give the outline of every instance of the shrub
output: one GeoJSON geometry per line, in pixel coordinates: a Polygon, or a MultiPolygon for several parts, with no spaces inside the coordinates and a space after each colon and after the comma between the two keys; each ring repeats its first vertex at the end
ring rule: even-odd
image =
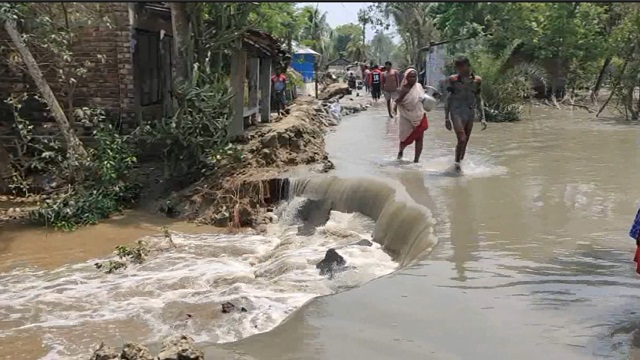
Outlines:
{"type": "Polygon", "coordinates": [[[51,225],[55,228],[68,231],[73,230],[79,226],[94,224],[134,202],[140,190],[140,185],[130,180],[130,175],[136,162],[136,157],[133,149],[128,141],[130,136],[120,135],[113,126],[105,121],[104,111],[84,108],[76,110],[76,116],[83,121],[91,121],[96,128],[94,135],[97,142],[96,147],[89,150],[90,160],[87,164],[82,164],[85,176],[81,182],[71,186],[69,191],[64,195],[47,200],[42,206],[31,213],[32,220],[47,225],[51,225]]]}
{"type": "Polygon", "coordinates": [[[193,67],[193,73],[191,79],[177,86],[177,94],[178,105],[177,110],[172,117],[165,118],[149,125],[151,137],[154,142],[164,144],[164,150],[162,154],[165,165],[165,175],[174,177],[194,176],[211,167],[215,167],[224,154],[233,153],[227,137],[227,128],[232,114],[230,104],[233,94],[230,93],[229,88],[224,79],[208,70],[208,65],[203,66],[203,72],[197,64],[193,67]]]}

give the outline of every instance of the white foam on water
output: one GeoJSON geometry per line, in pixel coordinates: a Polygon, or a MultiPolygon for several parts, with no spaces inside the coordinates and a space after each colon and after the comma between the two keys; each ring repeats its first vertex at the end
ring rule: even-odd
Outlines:
{"type": "MultiPolygon", "coordinates": [[[[506,174],[508,170],[505,167],[494,164],[483,156],[468,155],[462,162],[462,175],[466,177],[471,177],[476,178],[498,176],[506,174]]],[[[417,170],[422,171],[431,175],[452,175],[457,174],[454,167],[452,155],[448,155],[429,159],[423,159],[420,163],[411,165],[409,166],[417,170]]]]}
{"type": "MultiPolygon", "coordinates": [[[[359,214],[331,213],[329,222],[310,236],[298,236],[295,209],[305,201],[296,198],[280,214],[281,223],[270,225],[266,235],[193,235],[174,233],[173,240],[178,248],[153,254],[144,264],[130,267],[116,274],[107,275],[95,270],[94,263],[103,259],[65,266],[52,271],[24,268],[0,275],[0,314],[7,315],[14,326],[0,328],[0,338],[26,334],[40,335],[49,352],[44,359],[73,358],[86,358],[101,340],[118,339],[143,342],[154,342],[178,331],[189,335],[199,342],[230,342],[255,334],[271,330],[297,309],[313,298],[355,287],[396,270],[398,265],[375,242],[372,247],[353,245],[363,238],[370,238],[374,227],[373,221],[359,214]],[[345,258],[348,268],[331,279],[320,275],[315,266],[332,246],[345,258]],[[221,314],[220,304],[226,301],[248,308],[247,312],[221,314]]],[[[144,238],[150,245],[167,248],[163,237],[144,238]]]]}

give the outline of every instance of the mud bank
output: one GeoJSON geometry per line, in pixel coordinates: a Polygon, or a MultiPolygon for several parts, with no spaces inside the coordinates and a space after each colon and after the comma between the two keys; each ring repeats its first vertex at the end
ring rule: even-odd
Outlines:
{"type": "Polygon", "coordinates": [[[184,335],[176,335],[165,339],[162,343],[162,347],[159,354],[156,356],[151,355],[151,351],[145,346],[135,343],[128,342],[123,345],[122,350],[117,350],[102,343],[94,352],[91,356],[90,360],[170,360],[178,359],[185,360],[204,360],[204,352],[193,347],[194,340],[188,336],[184,335]]]}
{"type": "Polygon", "coordinates": [[[303,167],[303,171],[322,173],[327,172],[334,167],[325,149],[324,137],[329,128],[338,124],[343,116],[366,110],[368,106],[366,99],[355,99],[355,94],[348,97],[344,89],[339,89],[322,103],[311,96],[298,98],[289,108],[289,113],[278,121],[268,124],[261,124],[248,130],[244,139],[238,146],[243,158],[240,164],[228,167],[214,176],[204,178],[196,183],[181,191],[175,192],[158,203],[157,209],[169,216],[198,223],[226,227],[254,227],[271,222],[265,211],[284,198],[287,191],[286,172],[303,167]],[[341,102],[341,116],[332,115],[330,111],[331,103],[341,102]]]}

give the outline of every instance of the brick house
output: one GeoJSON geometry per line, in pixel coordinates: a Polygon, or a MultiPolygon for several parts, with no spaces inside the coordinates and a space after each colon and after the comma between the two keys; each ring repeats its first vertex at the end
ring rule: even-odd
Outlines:
{"type": "MultiPolygon", "coordinates": [[[[74,53],[77,59],[88,64],[86,76],[75,87],[73,107],[97,106],[104,108],[110,118],[118,120],[124,130],[134,127],[142,120],[158,119],[171,113],[172,64],[173,48],[171,13],[167,2],[114,2],[102,4],[109,10],[112,26],[83,26],[79,32],[74,53]]],[[[242,52],[249,58],[248,75],[244,82],[249,85],[249,104],[249,114],[253,114],[259,101],[264,120],[270,117],[269,101],[260,100],[270,98],[270,91],[261,91],[269,81],[272,65],[288,59],[288,55],[277,40],[268,34],[250,29],[244,36],[242,52]],[[258,62],[263,63],[260,87],[257,83],[257,73],[255,67],[258,62]]],[[[0,141],[13,139],[13,110],[3,101],[15,92],[38,92],[29,75],[11,68],[6,60],[13,52],[8,35],[0,26],[0,74],[3,80],[0,84],[0,141]]],[[[21,116],[33,122],[36,135],[50,135],[56,128],[53,121],[44,111],[42,104],[35,100],[27,102],[20,112],[21,116]]],[[[48,71],[44,74],[63,108],[69,108],[54,71],[48,71]]],[[[81,139],[91,135],[92,129],[76,123],[74,128],[81,139]]],[[[245,89],[238,89],[241,94],[245,89]]],[[[247,109],[243,109],[246,117],[247,109]]]]}
{"type": "MultiPolygon", "coordinates": [[[[94,106],[103,107],[111,118],[118,119],[124,128],[144,118],[161,117],[170,101],[172,40],[170,11],[165,3],[134,3],[114,2],[108,4],[112,19],[112,26],[85,26],[79,31],[77,44],[74,54],[78,60],[87,63],[85,77],[79,81],[74,92],[73,103],[74,107],[94,106]],[[104,58],[99,60],[98,53],[104,58]]],[[[0,75],[3,80],[0,84],[0,100],[7,99],[13,93],[28,91],[38,92],[28,74],[13,69],[6,60],[13,52],[8,35],[2,28],[0,34],[0,75]]],[[[44,108],[34,100],[27,102],[19,114],[34,123],[36,134],[48,134],[47,128],[51,128],[53,121],[43,112],[44,108]]],[[[13,115],[11,108],[2,101],[0,105],[0,139],[12,138],[13,115]]],[[[68,104],[52,68],[44,74],[62,107],[66,110],[68,104]]],[[[76,131],[80,137],[90,135],[91,130],[76,123],[76,131]]]]}

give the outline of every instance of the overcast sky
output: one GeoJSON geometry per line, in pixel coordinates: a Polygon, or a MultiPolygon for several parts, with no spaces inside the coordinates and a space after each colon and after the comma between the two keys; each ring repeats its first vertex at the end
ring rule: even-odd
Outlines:
{"type": "MultiPolygon", "coordinates": [[[[373,3],[357,2],[338,3],[336,2],[322,2],[318,3],[309,3],[314,6],[317,5],[320,10],[327,13],[327,23],[333,28],[340,25],[351,23],[358,23],[358,19],[357,15],[359,10],[373,3]]],[[[367,41],[371,40],[371,39],[375,33],[369,25],[367,28],[366,35],[367,41]]],[[[392,27],[391,31],[394,31],[392,27]]]]}

